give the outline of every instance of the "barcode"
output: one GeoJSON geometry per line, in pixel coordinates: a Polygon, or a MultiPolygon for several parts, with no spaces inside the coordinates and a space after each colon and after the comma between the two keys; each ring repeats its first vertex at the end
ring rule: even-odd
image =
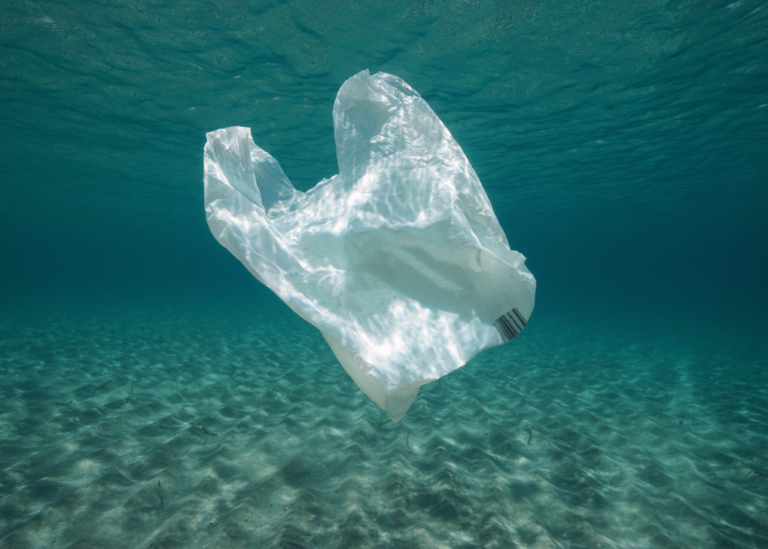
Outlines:
{"type": "Polygon", "coordinates": [[[494,322],[494,324],[502,338],[505,344],[518,335],[526,325],[526,320],[516,308],[514,308],[500,317],[494,322]]]}

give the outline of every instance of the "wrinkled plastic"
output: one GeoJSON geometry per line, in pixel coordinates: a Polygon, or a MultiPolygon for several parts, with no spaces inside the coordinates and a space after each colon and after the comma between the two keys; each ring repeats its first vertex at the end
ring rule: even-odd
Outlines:
{"type": "Polygon", "coordinates": [[[249,128],[233,127],[208,133],[205,149],[205,205],[209,227],[217,240],[234,254],[258,280],[270,288],[296,313],[318,328],[353,381],[395,421],[399,421],[411,406],[420,387],[461,367],[481,350],[504,343],[519,333],[533,310],[536,283],[520,253],[511,250],[480,181],[458,144],[426,102],[400,78],[382,72],[371,76],[367,70],[348,79],[340,89],[333,110],[339,173],[303,194],[292,186],[277,161],[253,142],[249,128]]]}

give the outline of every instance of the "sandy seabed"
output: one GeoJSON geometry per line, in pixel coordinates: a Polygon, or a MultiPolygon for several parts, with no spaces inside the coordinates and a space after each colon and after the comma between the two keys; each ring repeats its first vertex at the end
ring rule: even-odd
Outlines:
{"type": "Polygon", "coordinates": [[[401,424],[390,423],[344,372],[318,332],[290,312],[271,315],[212,307],[151,309],[128,306],[99,312],[67,309],[2,316],[0,325],[0,548],[246,547],[265,548],[685,548],[768,547],[768,368],[764,355],[746,347],[714,350],[669,340],[656,342],[563,327],[534,317],[525,332],[508,345],[482,353],[463,369],[424,387],[401,424]]]}

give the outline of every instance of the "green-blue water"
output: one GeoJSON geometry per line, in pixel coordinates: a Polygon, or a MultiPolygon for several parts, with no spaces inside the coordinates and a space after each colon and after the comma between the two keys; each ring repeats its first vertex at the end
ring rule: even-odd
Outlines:
{"type": "Polygon", "coordinates": [[[768,195],[768,3],[761,1],[378,1],[365,2],[139,1],[2,2],[0,12],[0,547],[763,547],[768,545],[768,195]],[[479,176],[513,248],[523,253],[538,282],[536,308],[524,333],[508,345],[485,352],[457,372],[424,387],[403,423],[379,425],[380,410],[350,381],[320,336],[256,281],[209,233],[203,210],[203,148],[207,131],[234,125],[251,127],[256,143],[277,158],[295,186],[303,191],[337,172],[331,113],[335,93],[346,79],[365,68],[399,75],[423,96],[458,141],[479,176]]]}

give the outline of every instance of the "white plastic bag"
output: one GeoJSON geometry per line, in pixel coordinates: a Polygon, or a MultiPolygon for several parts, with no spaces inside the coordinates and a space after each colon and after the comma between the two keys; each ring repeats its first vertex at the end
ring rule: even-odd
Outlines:
{"type": "Polygon", "coordinates": [[[208,133],[205,151],[205,206],[210,229],[219,242],[232,252],[258,280],[269,287],[296,313],[318,328],[353,381],[395,421],[399,421],[413,403],[420,386],[435,380],[466,364],[478,351],[510,341],[523,328],[533,309],[536,283],[520,253],[511,250],[479,180],[458,144],[425,101],[400,78],[382,72],[371,76],[366,69],[346,81],[340,89],[333,110],[339,174],[304,193],[293,188],[276,160],[253,143],[249,128],[233,127],[208,133]]]}

